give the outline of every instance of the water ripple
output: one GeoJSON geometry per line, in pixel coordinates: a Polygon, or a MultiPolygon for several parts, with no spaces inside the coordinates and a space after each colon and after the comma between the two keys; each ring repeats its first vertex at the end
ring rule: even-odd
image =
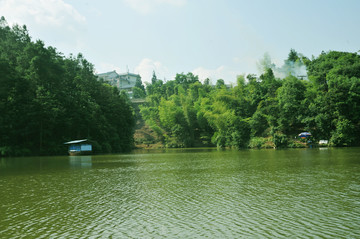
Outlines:
{"type": "Polygon", "coordinates": [[[359,238],[360,212],[359,202],[360,188],[360,169],[351,165],[328,168],[309,167],[303,168],[301,162],[297,162],[300,167],[287,167],[288,161],[272,161],[278,164],[275,170],[262,161],[255,162],[248,159],[249,155],[244,155],[244,159],[239,160],[237,155],[207,154],[196,155],[175,155],[176,159],[166,159],[160,154],[147,158],[145,154],[138,157],[132,156],[124,159],[126,163],[121,163],[121,159],[113,158],[107,161],[93,162],[91,169],[82,170],[63,170],[52,174],[48,172],[2,176],[0,178],[1,203],[0,208],[0,238],[7,238],[193,238],[333,238],[359,238]]]}

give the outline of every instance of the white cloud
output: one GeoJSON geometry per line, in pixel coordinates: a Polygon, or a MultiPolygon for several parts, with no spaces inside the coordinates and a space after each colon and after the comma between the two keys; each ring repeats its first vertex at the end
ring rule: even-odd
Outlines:
{"type": "Polygon", "coordinates": [[[235,82],[236,82],[236,78],[238,74],[238,73],[226,66],[219,66],[218,68],[214,69],[207,69],[203,67],[199,67],[193,70],[192,72],[193,74],[198,76],[200,81],[202,81],[208,78],[214,83],[219,79],[223,79],[226,83],[235,82]]]}
{"type": "Polygon", "coordinates": [[[154,70],[158,79],[167,80],[172,80],[173,78],[169,71],[167,67],[162,64],[161,62],[153,60],[148,58],[144,58],[144,60],[143,58],[137,67],[136,65],[135,72],[141,76],[143,82],[151,82],[151,80],[154,70]]]}
{"type": "Polygon", "coordinates": [[[0,12],[5,18],[10,25],[17,24],[22,25],[26,25],[28,28],[31,36],[42,40],[47,44],[57,47],[61,47],[69,51],[68,53],[72,52],[76,49],[78,50],[82,45],[82,35],[85,31],[86,18],[82,15],[71,5],[61,0],[0,0],[0,12]]]}
{"type": "Polygon", "coordinates": [[[187,1],[188,0],[123,0],[126,4],[138,12],[142,14],[147,14],[152,12],[156,10],[155,9],[162,5],[168,5],[176,7],[181,7],[185,5],[187,1]]]}
{"type": "Polygon", "coordinates": [[[118,73],[124,73],[125,71],[126,70],[122,69],[119,67],[113,64],[109,63],[101,63],[95,66],[96,70],[95,70],[97,74],[113,71],[115,70],[118,73]]]}
{"type": "Polygon", "coordinates": [[[83,24],[86,20],[84,16],[83,16],[70,5],[61,0],[2,0],[0,3],[0,8],[1,14],[6,16],[7,21],[11,24],[17,23],[24,24],[31,22],[35,23],[39,25],[46,26],[65,27],[73,31],[75,30],[72,25],[67,23],[74,23],[83,24]]]}

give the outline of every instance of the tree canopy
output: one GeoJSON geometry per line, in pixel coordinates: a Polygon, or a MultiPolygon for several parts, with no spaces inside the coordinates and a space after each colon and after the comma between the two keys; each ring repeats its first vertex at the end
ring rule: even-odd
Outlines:
{"type": "Polygon", "coordinates": [[[204,145],[216,145],[220,147],[232,147],[236,148],[251,147],[292,147],[303,146],[304,142],[294,140],[301,131],[311,131],[314,140],[327,139],[333,146],[341,146],[360,145],[360,56],[356,53],[338,52],[334,51],[324,52],[318,57],[311,60],[291,49],[283,67],[277,68],[272,64],[269,55],[261,62],[262,73],[258,78],[254,75],[239,76],[235,86],[227,86],[222,79],[217,80],[216,85],[211,86],[208,79],[202,83],[192,73],[184,74],[177,74],[175,80],[164,83],[160,81],[153,81],[147,85],[147,104],[141,107],[141,113],[146,122],[157,133],[160,140],[167,147],[186,147],[204,145]],[[308,69],[307,77],[298,74],[298,68],[308,69]],[[274,70],[287,74],[282,78],[275,77],[274,70]]]}
{"type": "Polygon", "coordinates": [[[92,141],[95,152],[121,152],[131,149],[133,144],[134,119],[133,112],[126,95],[122,94],[114,87],[99,81],[94,73],[94,67],[81,55],[65,57],[53,47],[48,47],[40,40],[32,41],[25,26],[19,26],[9,27],[3,16],[0,21],[0,155],[24,155],[61,154],[66,152],[66,148],[63,143],[70,140],[86,138],[92,141]]]}
{"type": "MultiPolygon", "coordinates": [[[[134,98],[146,98],[146,103],[140,106],[140,114],[146,124],[157,136],[157,140],[167,147],[211,146],[240,148],[249,147],[298,147],[305,143],[294,139],[300,132],[311,131],[314,141],[325,139],[335,146],[351,146],[360,144],[360,57],[358,53],[341,52],[335,51],[323,52],[318,57],[309,59],[292,49],[282,67],[278,68],[272,63],[268,54],[260,61],[259,68],[262,72],[259,78],[255,75],[239,76],[235,85],[227,85],[223,79],[218,79],[213,86],[208,78],[202,83],[194,73],[178,73],[173,81],[158,80],[154,71],[151,81],[144,86],[140,80],[136,82],[133,92],[134,98]],[[306,69],[307,76],[302,75],[306,69]]],[[[95,151],[100,153],[121,152],[132,149],[135,117],[129,99],[126,94],[98,79],[94,73],[94,66],[86,60],[82,54],[65,56],[52,46],[46,47],[42,40],[32,41],[25,26],[17,26],[9,27],[2,16],[0,25],[0,155],[25,155],[60,154],[66,152],[63,143],[70,140],[86,138],[92,141],[95,151]]]]}

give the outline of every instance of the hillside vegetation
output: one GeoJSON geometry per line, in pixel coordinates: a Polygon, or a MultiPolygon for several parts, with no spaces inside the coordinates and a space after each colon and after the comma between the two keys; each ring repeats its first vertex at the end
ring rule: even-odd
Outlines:
{"type": "Polygon", "coordinates": [[[282,67],[278,68],[265,57],[259,65],[263,73],[258,77],[254,75],[238,76],[236,84],[227,86],[222,78],[217,80],[213,86],[208,78],[203,83],[191,73],[176,75],[175,79],[165,82],[156,78],[155,71],[150,83],[144,87],[139,81],[133,90],[135,98],[145,98],[145,103],[136,105],[134,110],[126,94],[98,79],[94,73],[94,67],[80,54],[66,57],[52,46],[48,47],[40,40],[32,41],[25,26],[9,26],[2,16],[0,25],[0,156],[65,154],[67,150],[63,143],[70,140],[87,138],[93,143],[95,153],[123,152],[134,148],[134,131],[136,145],[143,147],[187,147],[212,146],[238,148],[306,147],[307,142],[296,137],[300,132],[307,131],[312,132],[312,141],[317,142],[321,139],[329,140],[329,144],[335,146],[355,146],[360,144],[360,57],[358,53],[328,51],[310,59],[291,49],[289,54],[282,67]]]}
{"type": "MultiPolygon", "coordinates": [[[[261,63],[263,72],[258,78],[254,75],[241,76],[237,77],[237,84],[233,86],[226,86],[223,79],[217,80],[216,85],[211,85],[208,79],[201,83],[196,76],[191,73],[185,74],[177,74],[175,80],[164,82],[157,79],[155,73],[150,84],[146,86],[147,96],[147,104],[140,107],[142,117],[156,135],[150,139],[142,139],[148,143],[161,143],[165,147],[176,147],[211,146],[240,148],[283,147],[306,147],[306,141],[298,139],[297,135],[303,131],[310,131],[312,135],[312,141],[316,142],[321,139],[329,140],[330,145],[337,146],[350,146],[359,145],[360,141],[360,56],[356,53],[339,52],[335,51],[324,52],[316,58],[309,59],[299,54],[295,50],[291,50],[282,68],[277,68],[265,59],[261,63]],[[307,69],[307,76],[297,76],[298,68],[307,69]],[[274,71],[287,75],[283,78],[275,78],[274,71]]],[[[141,140],[137,139],[140,145],[141,140]]]]}
{"type": "Polygon", "coordinates": [[[94,151],[98,153],[121,152],[129,150],[133,148],[134,116],[126,95],[121,94],[116,88],[102,82],[98,81],[94,73],[94,67],[80,54],[76,56],[65,57],[53,47],[46,47],[42,41],[32,41],[25,26],[15,26],[10,28],[2,16],[0,23],[0,155],[36,155],[63,154],[67,151],[63,143],[70,140],[87,138],[93,143],[94,151]]]}

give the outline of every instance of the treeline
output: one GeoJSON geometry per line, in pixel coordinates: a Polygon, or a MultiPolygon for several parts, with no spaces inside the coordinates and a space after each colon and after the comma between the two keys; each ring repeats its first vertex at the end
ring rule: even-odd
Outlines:
{"type": "Polygon", "coordinates": [[[66,153],[66,148],[63,143],[70,140],[87,138],[92,142],[94,151],[99,153],[122,152],[131,149],[133,145],[134,117],[133,112],[126,95],[122,95],[117,89],[97,80],[93,66],[80,54],[76,56],[65,57],[53,47],[45,47],[42,41],[32,41],[25,26],[21,27],[17,25],[10,28],[3,17],[0,20],[0,155],[37,155],[62,154],[66,153]]]}
{"type": "MultiPolygon", "coordinates": [[[[337,51],[324,52],[316,58],[309,59],[299,54],[295,50],[291,50],[281,70],[287,72],[287,76],[281,79],[274,76],[274,71],[279,69],[265,59],[262,63],[264,71],[258,78],[254,75],[238,76],[236,86],[226,86],[221,78],[213,86],[208,79],[202,83],[192,73],[184,74],[177,74],[175,80],[164,82],[157,79],[154,72],[152,80],[146,87],[147,103],[141,107],[141,114],[146,123],[156,134],[156,141],[162,142],[166,147],[187,147],[207,145],[216,145],[220,147],[246,148],[277,147],[304,147],[306,142],[296,137],[300,132],[309,131],[313,134],[312,141],[316,142],[321,139],[329,140],[329,144],[335,146],[348,146],[359,145],[360,141],[360,57],[357,53],[335,52],[337,51]],[[296,73],[299,66],[307,69],[307,76],[298,76],[296,73]]],[[[154,143],[144,138],[142,144],[154,143]]]]}

